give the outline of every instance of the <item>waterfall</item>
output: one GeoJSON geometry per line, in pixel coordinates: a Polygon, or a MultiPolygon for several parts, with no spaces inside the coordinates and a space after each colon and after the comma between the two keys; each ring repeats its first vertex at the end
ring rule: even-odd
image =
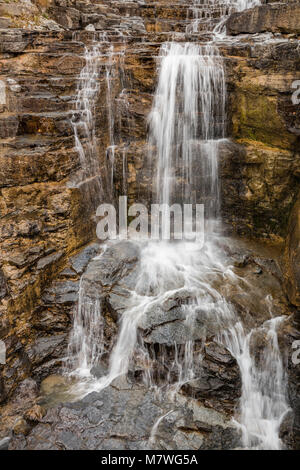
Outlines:
{"type": "Polygon", "coordinates": [[[264,449],[277,450],[281,448],[281,442],[279,436],[280,425],[290,409],[287,403],[285,385],[286,379],[278,343],[277,329],[283,319],[282,317],[276,317],[266,322],[259,328],[251,330],[247,335],[244,330],[243,325],[239,322],[223,333],[223,340],[232,354],[236,359],[240,368],[242,380],[242,395],[240,401],[240,416],[236,423],[242,432],[244,447],[248,449],[264,449]],[[251,348],[256,348],[259,352],[259,338],[255,338],[258,334],[262,334],[264,344],[257,360],[251,348]]]}
{"type": "Polygon", "coordinates": [[[81,71],[79,76],[77,88],[77,95],[74,110],[71,121],[74,133],[75,143],[75,147],[78,153],[80,161],[80,172],[74,178],[72,184],[76,187],[88,186],[88,190],[92,191],[91,199],[96,198],[99,202],[99,194],[101,194],[102,184],[100,173],[100,166],[97,148],[97,142],[95,126],[95,102],[99,93],[99,80],[100,68],[98,60],[102,54],[100,42],[89,47],[85,47],[85,65],[81,71]]]}
{"type": "MultiPolygon", "coordinates": [[[[225,136],[225,78],[222,60],[216,48],[210,45],[202,47],[187,43],[183,45],[171,43],[163,45],[161,51],[161,61],[158,85],[150,118],[150,127],[149,148],[154,147],[156,167],[157,192],[161,194],[159,202],[170,204],[176,200],[180,202],[191,202],[190,193],[195,190],[196,183],[193,177],[193,167],[199,160],[204,184],[195,200],[202,196],[204,204],[208,198],[208,217],[215,217],[218,207],[218,173],[217,169],[218,141],[225,136]],[[179,194],[172,183],[178,176],[182,181],[179,194]],[[179,165],[179,173],[171,175],[173,171],[177,171],[179,165]]],[[[185,244],[175,247],[171,244],[150,243],[142,250],[140,275],[131,298],[131,306],[123,313],[118,338],[111,354],[109,372],[97,385],[98,390],[106,386],[116,378],[127,373],[131,361],[137,345],[138,336],[137,329],[152,307],[162,302],[169,294],[171,289],[179,289],[184,286],[194,292],[196,286],[194,280],[211,290],[205,279],[206,271],[216,265],[210,254],[204,253],[203,260],[204,268],[199,261],[202,255],[196,246],[185,244]],[[178,271],[179,264],[184,268],[184,274],[178,271]],[[195,255],[197,260],[196,266],[194,260],[195,255]],[[190,256],[186,255],[189,249],[190,256]]],[[[174,368],[178,379],[176,389],[193,377],[193,340],[189,339],[184,345],[182,354],[178,354],[177,347],[174,362],[174,368]]],[[[203,295],[196,300],[196,304],[184,307],[187,331],[192,332],[194,326],[193,318],[196,305],[207,301],[212,306],[214,296],[218,296],[217,292],[206,294],[204,288],[203,295]]],[[[145,357],[150,358],[143,344],[138,345],[145,357]]],[[[224,313],[217,307],[221,323],[224,313]]]]}
{"type": "Polygon", "coordinates": [[[82,377],[90,377],[90,372],[93,367],[98,364],[104,351],[104,336],[103,331],[104,327],[101,302],[99,298],[91,298],[87,295],[83,278],[81,278],[80,282],[78,306],[74,316],[74,320],[68,347],[68,360],[66,366],[66,371],[71,371],[71,375],[82,377]]]}
{"type": "Polygon", "coordinates": [[[161,60],[158,83],[149,120],[150,125],[149,138],[150,158],[155,161],[156,169],[156,198],[159,203],[172,204],[176,202],[183,203],[199,203],[209,201],[208,218],[216,218],[218,211],[219,200],[218,189],[218,139],[223,139],[225,134],[225,79],[223,61],[217,48],[212,45],[199,46],[191,43],[182,44],[172,43],[162,45],[160,54],[161,60]],[[197,172],[202,174],[201,184],[197,189],[197,172]]]}
{"type": "Polygon", "coordinates": [[[114,46],[110,44],[109,53],[109,60],[106,69],[105,77],[106,79],[106,88],[107,86],[106,94],[108,126],[109,142],[109,146],[107,149],[107,155],[109,160],[110,168],[109,187],[112,197],[113,193],[113,180],[114,168],[115,150],[114,127],[114,112],[113,108],[112,87],[113,62],[114,50],[114,46]]]}
{"type": "MultiPolygon", "coordinates": [[[[96,208],[104,194],[103,186],[106,179],[106,188],[110,198],[114,197],[113,177],[114,173],[115,133],[115,100],[113,94],[113,81],[117,73],[116,63],[119,57],[122,66],[126,48],[126,39],[122,33],[118,32],[121,43],[120,51],[115,51],[114,45],[110,43],[105,33],[94,33],[92,46],[85,47],[85,64],[79,75],[77,90],[76,107],[71,120],[74,132],[75,146],[80,158],[80,173],[75,177],[73,184],[77,187],[85,190],[85,196],[88,204],[92,204],[96,208]],[[106,150],[107,162],[106,174],[101,176],[100,161],[96,135],[95,120],[95,102],[101,89],[99,83],[101,66],[105,73],[107,121],[109,144],[106,150]],[[100,63],[100,59],[105,59],[105,63],[100,63]]],[[[65,367],[66,372],[78,377],[91,377],[90,370],[98,364],[104,351],[103,321],[101,300],[96,296],[91,298],[87,293],[83,278],[80,281],[78,306],[74,314],[73,326],[69,340],[68,349],[68,356],[65,367]]],[[[126,148],[123,148],[123,186],[126,190],[125,175],[126,148]]],[[[78,40],[75,32],[73,40],[78,40]]]]}
{"type": "MultiPolygon", "coordinates": [[[[222,286],[227,283],[248,300],[254,292],[247,293],[242,279],[235,273],[229,257],[226,253],[226,239],[215,230],[215,222],[220,216],[220,188],[218,170],[219,148],[226,135],[226,93],[224,63],[215,42],[206,45],[166,43],[160,49],[158,82],[149,119],[149,157],[153,170],[153,201],[162,204],[204,203],[205,207],[207,237],[203,247],[194,242],[150,242],[141,244],[139,271],[118,324],[119,330],[110,354],[108,374],[93,383],[86,391],[101,390],[118,378],[126,376],[130,368],[139,361],[143,370],[143,381],[149,388],[163,390],[173,399],[183,386],[195,378],[197,367],[201,369],[202,353],[201,346],[206,340],[206,330],[197,336],[199,324],[205,320],[213,321],[217,340],[227,348],[239,366],[242,382],[242,393],[235,417],[235,424],[242,434],[243,446],[249,449],[280,449],[282,445],[279,435],[280,425],[289,408],[286,399],[285,376],[278,344],[277,329],[281,318],[272,318],[259,327],[251,329],[241,319],[232,303],[227,299],[222,286]],[[147,328],[147,319],[175,296],[189,299],[180,309],[184,319],[180,333],[183,338],[174,337],[173,345],[173,357],[166,374],[166,365],[169,353],[164,345],[155,350],[148,346],[139,333],[139,328],[147,328]],[[253,354],[252,345],[262,336],[263,345],[259,359],[253,354]],[[163,373],[155,375],[155,370],[160,368],[163,373]],[[195,341],[200,348],[196,352],[195,341]]],[[[72,366],[79,374],[89,376],[91,368],[99,362],[104,351],[103,320],[100,301],[89,299],[81,282],[79,304],[70,343],[70,354],[76,356],[72,366]]],[[[256,0],[219,2],[211,0],[206,2],[194,1],[191,32],[197,30],[202,8],[210,10],[200,17],[209,19],[210,31],[217,27],[219,32],[229,12],[258,4],[256,0]],[[211,21],[213,7],[220,8],[219,23],[211,21]]],[[[106,76],[109,122],[113,122],[110,92],[111,69],[108,65],[106,76]]],[[[156,422],[149,441],[155,442],[155,433],[165,414],[156,422]]],[[[110,141],[114,150],[114,136],[110,126],[110,141]]],[[[267,311],[268,297],[264,304],[267,311]]],[[[88,73],[94,74],[92,67],[88,73]]],[[[90,101],[86,100],[88,110],[90,101]]]]}

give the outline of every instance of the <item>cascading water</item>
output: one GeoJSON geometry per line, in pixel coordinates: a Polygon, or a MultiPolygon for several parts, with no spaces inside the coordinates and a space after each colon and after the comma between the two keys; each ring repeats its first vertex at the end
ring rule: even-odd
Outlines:
{"type": "MultiPolygon", "coordinates": [[[[126,375],[134,362],[138,362],[143,370],[143,382],[152,388],[165,386],[174,401],[182,385],[195,379],[196,369],[201,369],[202,347],[208,331],[199,331],[199,325],[205,321],[213,322],[216,340],[228,349],[240,368],[242,383],[242,393],[235,420],[236,426],[242,431],[243,447],[251,449],[280,449],[282,445],[279,435],[280,425],[289,408],[285,397],[285,378],[277,338],[277,329],[280,319],[272,318],[259,327],[245,325],[232,303],[226,298],[224,284],[232,286],[246,298],[254,295],[246,291],[246,283],[235,272],[226,251],[227,240],[217,231],[215,222],[219,215],[218,152],[226,134],[225,103],[225,77],[223,61],[216,44],[200,46],[191,43],[183,44],[167,43],[161,47],[159,77],[149,122],[149,154],[154,170],[153,198],[155,202],[167,204],[204,202],[207,221],[213,222],[206,225],[206,239],[203,247],[194,242],[153,242],[141,243],[139,273],[119,322],[119,332],[110,355],[108,373],[86,389],[86,393],[92,390],[101,390],[118,378],[126,375]],[[181,314],[184,319],[183,328],[173,336],[173,359],[168,362],[168,351],[162,345],[158,351],[150,349],[139,334],[139,328],[147,328],[148,318],[175,297],[182,299],[181,314]],[[252,342],[263,335],[260,359],[256,358],[251,349],[252,342]],[[158,379],[155,371],[160,367],[169,372],[158,379]]],[[[75,349],[76,363],[73,367],[78,375],[90,376],[90,369],[100,361],[103,351],[103,320],[100,303],[90,301],[81,284],[80,300],[70,344],[75,349]]],[[[221,22],[231,9],[237,10],[257,4],[255,0],[248,2],[206,2],[205,7],[221,6],[221,22]]],[[[199,2],[194,2],[194,21],[190,31],[196,31],[199,20],[199,2]]],[[[154,444],[156,428],[168,413],[160,418],[149,440],[154,444]]],[[[264,303],[267,312],[269,298],[265,298],[264,303]]]]}
{"type": "Polygon", "coordinates": [[[156,199],[158,203],[172,204],[176,202],[185,203],[206,203],[207,218],[215,218],[218,211],[218,164],[217,149],[219,140],[224,138],[225,132],[225,81],[223,61],[217,48],[212,45],[198,46],[191,43],[182,44],[168,43],[161,47],[161,62],[159,78],[152,111],[150,117],[149,146],[151,150],[150,157],[156,166],[156,199]],[[202,178],[196,192],[197,183],[197,172],[201,174],[202,178]]]}
{"type": "Polygon", "coordinates": [[[102,190],[102,183],[100,173],[100,167],[97,148],[97,141],[95,129],[95,109],[94,111],[95,102],[99,92],[99,81],[100,67],[98,61],[102,54],[101,47],[102,43],[100,41],[85,49],[85,65],[81,71],[78,81],[77,94],[74,112],[71,121],[74,133],[75,141],[75,147],[78,153],[80,161],[80,172],[75,178],[72,184],[77,187],[83,187],[87,186],[89,192],[91,192],[90,199],[95,199],[99,201],[99,196],[102,190]]]}
{"type": "Polygon", "coordinates": [[[242,380],[242,395],[240,401],[240,415],[236,424],[241,429],[245,448],[252,449],[264,449],[277,450],[281,448],[281,442],[279,436],[280,426],[285,416],[290,410],[286,400],[285,377],[277,335],[277,328],[283,319],[281,316],[267,321],[261,327],[246,333],[242,324],[238,322],[222,334],[224,343],[237,361],[240,368],[242,380]],[[259,358],[255,359],[251,346],[255,348],[258,334],[264,335],[264,345],[259,358]]]}
{"type": "MultiPolygon", "coordinates": [[[[115,140],[114,129],[115,125],[114,118],[114,99],[112,95],[113,82],[116,72],[115,62],[119,58],[123,59],[126,48],[126,41],[122,33],[117,33],[121,40],[121,47],[119,51],[115,51],[114,45],[110,43],[105,33],[99,35],[97,44],[85,49],[85,56],[86,64],[80,73],[76,105],[80,118],[76,120],[76,112],[72,121],[74,131],[76,147],[80,156],[81,168],[82,173],[78,184],[79,188],[91,180],[96,180],[97,186],[92,189],[95,208],[103,195],[103,183],[101,175],[95,130],[95,115],[93,104],[99,92],[99,78],[101,68],[99,62],[100,58],[105,59],[105,65],[101,64],[105,70],[106,97],[107,107],[107,121],[109,140],[109,145],[106,152],[108,159],[107,191],[110,197],[114,198],[113,183],[115,140]],[[83,126],[84,133],[80,139],[80,131],[83,126]]],[[[103,344],[103,323],[101,313],[101,302],[97,298],[92,300],[87,296],[82,278],[80,282],[78,307],[75,316],[68,347],[68,352],[67,370],[71,370],[73,375],[83,377],[90,377],[90,371],[94,365],[98,364],[104,351],[103,344]]],[[[123,152],[124,162],[126,158],[125,148],[123,152]]],[[[125,178],[123,175],[123,185],[125,178]]]]}
{"type": "Polygon", "coordinates": [[[112,190],[113,186],[113,182],[114,160],[115,147],[114,134],[114,114],[113,110],[112,89],[111,91],[112,86],[113,60],[114,50],[114,46],[110,44],[109,55],[109,61],[106,67],[106,82],[107,90],[106,94],[107,102],[108,120],[109,142],[109,146],[107,149],[107,153],[109,160],[111,169],[110,174],[110,183],[109,185],[112,190]]]}
{"type": "MultiPolygon", "coordinates": [[[[122,32],[118,32],[119,48],[116,52],[106,33],[94,33],[91,45],[85,47],[85,64],[80,73],[78,80],[75,108],[72,115],[71,122],[73,128],[75,141],[75,148],[78,153],[80,162],[80,169],[74,176],[70,186],[81,188],[92,205],[96,208],[105,192],[104,185],[111,198],[113,195],[113,183],[115,140],[115,105],[112,88],[114,79],[117,74],[116,64],[119,59],[122,64],[126,48],[126,39],[122,32]],[[95,103],[100,91],[100,73],[103,68],[105,69],[107,120],[109,143],[106,151],[108,162],[107,175],[104,176],[100,165],[99,152],[96,133],[96,118],[95,103]]],[[[74,32],[73,40],[79,39],[74,32]]]]}
{"type": "MultiPolygon", "coordinates": [[[[217,148],[218,138],[223,138],[225,133],[225,78],[220,56],[215,48],[211,46],[200,48],[192,44],[179,45],[173,44],[162,47],[162,58],[159,83],[150,120],[150,146],[157,146],[157,168],[156,172],[157,186],[163,188],[160,202],[168,203],[177,195],[170,182],[171,167],[178,165],[182,168],[182,178],[186,178],[189,186],[184,197],[186,182],[183,181],[178,197],[181,202],[195,186],[191,172],[188,171],[199,158],[199,152],[203,176],[206,181],[205,189],[199,197],[209,200],[208,207],[213,207],[208,216],[215,217],[218,203],[217,188],[217,148]],[[176,102],[176,96],[182,96],[181,103],[176,102]],[[199,120],[199,112],[203,117],[203,121],[199,120]],[[166,109],[172,112],[167,117],[166,109]],[[174,162],[174,148],[176,149],[174,162]]],[[[170,294],[170,290],[185,288],[195,291],[196,286],[193,278],[197,277],[199,283],[205,282],[203,278],[206,268],[202,272],[196,273],[202,262],[194,264],[193,258],[199,251],[197,246],[185,244],[175,248],[170,244],[149,244],[143,250],[141,256],[141,274],[131,298],[131,306],[123,313],[119,336],[111,355],[109,375],[101,380],[97,387],[105,387],[117,377],[126,374],[137,343],[137,330],[139,323],[153,305],[163,302],[170,294]],[[183,267],[185,274],[178,272],[178,264],[183,267]],[[190,250],[190,258],[186,253],[190,250]]],[[[193,341],[189,339],[185,343],[181,362],[177,353],[174,362],[174,368],[177,369],[178,383],[182,384],[192,377],[193,349],[193,341]]],[[[90,358],[86,360],[87,352],[93,350],[93,345],[87,346],[85,341],[94,340],[88,332],[85,336],[79,356],[83,356],[81,363],[81,371],[85,371],[90,358]]],[[[193,328],[193,312],[195,305],[186,306],[186,329],[190,332],[193,328]]],[[[75,325],[79,338],[83,333],[81,326],[82,304],[80,302],[78,320],[75,325]]],[[[204,254],[212,263],[211,255],[204,254]]],[[[144,346],[139,346],[147,357],[144,346]]],[[[90,332],[90,328],[88,324],[85,329],[90,332]]]]}
{"type": "Polygon", "coordinates": [[[103,328],[103,321],[101,313],[101,304],[98,298],[91,301],[86,295],[84,283],[82,278],[80,282],[78,306],[77,311],[74,317],[74,323],[69,341],[68,352],[68,358],[67,369],[72,371],[72,375],[83,377],[89,377],[91,369],[98,364],[104,351],[103,328]]]}
{"type": "MultiPolygon", "coordinates": [[[[127,45],[126,42],[126,38],[122,32],[118,32],[118,47],[117,51],[114,44],[109,44],[107,55],[107,62],[105,68],[106,96],[107,119],[108,127],[109,144],[106,150],[107,163],[108,169],[108,179],[107,186],[108,194],[112,200],[114,197],[114,176],[115,156],[115,152],[117,145],[116,127],[119,125],[121,128],[121,122],[118,122],[117,115],[119,102],[122,101],[126,102],[126,97],[121,96],[123,89],[117,98],[114,97],[114,82],[119,73],[120,75],[120,83],[123,84],[124,78],[122,72],[124,68],[124,58],[127,45]]],[[[125,147],[123,151],[123,155],[125,151],[125,147]]]]}

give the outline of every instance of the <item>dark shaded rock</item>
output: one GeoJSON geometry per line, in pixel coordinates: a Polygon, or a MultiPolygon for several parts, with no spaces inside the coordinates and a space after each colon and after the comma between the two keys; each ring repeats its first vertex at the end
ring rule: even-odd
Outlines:
{"type": "MultiPolygon", "coordinates": [[[[221,189],[221,203],[223,220],[240,235],[250,234],[254,237],[261,237],[265,238],[275,233],[285,238],[287,229],[287,222],[294,198],[298,191],[298,185],[294,175],[294,166],[299,164],[294,152],[289,150],[274,149],[256,141],[248,139],[240,145],[230,141],[224,142],[220,147],[220,166],[219,171],[222,182],[221,189]]],[[[262,118],[254,116],[258,104],[254,105],[257,96],[264,92],[255,86],[255,76],[246,84],[241,86],[246,88],[242,91],[238,91],[241,101],[236,109],[237,116],[233,117],[236,125],[242,128],[245,116],[244,112],[249,114],[247,118],[247,128],[244,132],[254,133],[253,129],[258,125],[257,120],[262,118]]],[[[275,136],[274,132],[270,130],[270,135],[275,136]]]]}
{"type": "Polygon", "coordinates": [[[227,33],[233,35],[243,33],[248,33],[253,34],[258,33],[262,33],[267,31],[285,33],[291,33],[300,34],[300,7],[299,3],[285,4],[280,4],[278,3],[258,6],[254,8],[240,12],[234,13],[230,16],[226,24],[227,33]]]}
{"type": "Polygon", "coordinates": [[[6,296],[7,290],[6,281],[2,270],[0,268],[0,299],[1,299],[6,296]]]}
{"type": "Polygon", "coordinates": [[[20,449],[25,447],[29,449],[127,449],[186,449],[213,448],[236,448],[238,441],[238,435],[227,417],[222,414],[198,404],[195,400],[188,400],[183,396],[179,396],[175,403],[155,399],[155,395],[144,388],[139,386],[124,386],[120,389],[112,386],[100,392],[93,392],[80,401],[64,405],[51,409],[38,425],[33,429],[25,439],[15,436],[10,445],[10,449],[20,449]],[[154,434],[150,433],[158,419],[164,416],[154,434]]]}
{"type": "Polygon", "coordinates": [[[291,407],[291,411],[285,418],[280,430],[281,437],[287,448],[296,449],[300,449],[300,371],[299,360],[300,356],[299,352],[300,348],[300,320],[299,311],[297,311],[286,320],[278,332],[279,343],[283,359],[283,363],[287,374],[288,384],[287,388],[288,398],[291,407]]]}
{"type": "Polygon", "coordinates": [[[95,257],[99,252],[99,244],[95,243],[95,244],[90,245],[83,249],[79,254],[72,257],[71,257],[69,262],[73,270],[78,274],[82,274],[91,258],[95,257]]]}
{"type": "Polygon", "coordinates": [[[43,258],[39,260],[37,264],[37,268],[38,270],[42,270],[55,263],[63,256],[63,254],[62,252],[58,252],[43,258]]]}
{"type": "Polygon", "coordinates": [[[45,304],[58,304],[73,303],[77,301],[78,297],[79,285],[79,281],[64,281],[56,282],[45,292],[43,296],[43,300],[45,304]]]}
{"type": "Polygon", "coordinates": [[[6,392],[4,384],[4,380],[3,377],[0,376],[0,404],[5,400],[7,395],[6,392]]]}
{"type": "Polygon", "coordinates": [[[209,403],[214,409],[231,412],[235,409],[238,400],[241,394],[241,381],[239,369],[235,359],[231,355],[224,347],[212,341],[205,344],[203,351],[203,357],[198,370],[196,366],[195,374],[197,378],[183,386],[183,391],[187,394],[200,400],[209,403]]]}
{"type": "Polygon", "coordinates": [[[231,428],[223,429],[220,427],[216,427],[211,430],[209,437],[205,442],[204,445],[201,446],[199,450],[212,450],[233,449],[238,449],[241,445],[241,440],[239,435],[236,430],[231,428]]]}
{"type": "Polygon", "coordinates": [[[105,375],[107,374],[108,370],[103,364],[101,364],[94,366],[90,371],[92,375],[98,379],[99,379],[105,375]]]}
{"type": "MultiPolygon", "coordinates": [[[[59,357],[56,359],[52,359],[48,361],[44,362],[39,365],[34,367],[32,374],[35,380],[39,382],[49,375],[50,374],[51,375],[56,373],[62,369],[64,362],[64,358],[66,357],[59,357]]],[[[60,352],[66,353],[67,346],[65,343],[65,347],[62,351],[61,349],[60,352]]]]}
{"type": "Polygon", "coordinates": [[[124,241],[107,249],[101,258],[92,262],[87,273],[87,277],[94,267],[93,263],[94,263],[97,271],[100,284],[104,287],[114,284],[129,273],[133,266],[139,260],[139,247],[133,243],[124,241]]]}
{"type": "Polygon", "coordinates": [[[49,358],[59,358],[63,357],[66,344],[66,334],[60,334],[60,335],[45,337],[38,339],[31,345],[26,349],[27,354],[33,366],[37,366],[49,358]]]}

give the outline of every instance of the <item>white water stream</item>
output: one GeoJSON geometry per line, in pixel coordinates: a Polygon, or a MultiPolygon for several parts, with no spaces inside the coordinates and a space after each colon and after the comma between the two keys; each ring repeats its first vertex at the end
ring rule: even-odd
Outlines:
{"type": "Polygon", "coordinates": [[[100,174],[100,167],[97,149],[97,142],[95,128],[95,102],[99,93],[99,76],[100,72],[99,59],[103,53],[101,49],[102,42],[90,46],[85,48],[85,65],[81,71],[78,81],[76,102],[75,107],[71,121],[74,133],[75,141],[75,147],[79,155],[81,172],[75,179],[74,185],[80,187],[86,183],[93,180],[96,187],[96,192],[102,193],[102,184],[100,174]]]}
{"type": "MultiPolygon", "coordinates": [[[[183,385],[195,377],[195,365],[201,364],[201,354],[195,353],[194,342],[197,320],[204,319],[212,321],[217,332],[218,341],[228,349],[236,360],[240,369],[242,381],[242,394],[234,422],[242,432],[244,447],[252,449],[280,449],[282,445],[279,436],[280,425],[288,409],[285,393],[285,377],[277,339],[277,329],[280,324],[280,318],[271,318],[260,327],[249,330],[241,321],[232,304],[226,298],[221,287],[227,284],[234,286],[245,296],[245,282],[236,275],[224,248],[228,242],[220,232],[219,204],[218,150],[226,135],[226,122],[225,105],[226,97],[225,76],[223,60],[215,44],[204,45],[168,43],[161,47],[158,83],[149,120],[149,154],[154,166],[154,200],[167,204],[193,202],[204,202],[207,221],[204,247],[192,242],[150,242],[141,245],[140,264],[140,273],[130,299],[130,306],[123,312],[114,346],[110,356],[108,374],[92,384],[92,389],[101,390],[117,378],[126,375],[135,357],[143,357],[145,382],[150,387],[157,387],[154,377],[155,363],[137,331],[154,307],[161,305],[173,296],[187,292],[193,301],[183,307],[186,317],[184,328],[187,339],[183,344],[174,343],[175,355],[170,372],[177,377],[175,384],[170,382],[169,391],[176,394],[183,385]],[[261,334],[265,337],[259,360],[253,354],[251,343],[261,334]],[[201,173],[202,185],[198,186],[196,177],[201,173]]],[[[86,299],[84,289],[80,289],[79,307],[75,319],[71,342],[72,350],[75,355],[75,375],[90,377],[90,369],[100,361],[103,351],[103,334],[101,309],[99,304],[90,304],[86,299]]],[[[221,19],[234,9],[239,10],[257,4],[256,0],[248,2],[228,1],[222,3],[221,19]]],[[[194,18],[190,29],[196,32],[203,4],[207,10],[221,3],[195,1],[193,6],[194,18]]],[[[89,106],[97,91],[91,77],[91,91],[82,101],[87,112],[85,125],[93,140],[93,127],[90,123],[89,106]]],[[[95,68],[87,64],[87,72],[95,76],[95,68]]],[[[77,144],[80,149],[76,125],[74,131],[77,144]]],[[[267,312],[269,298],[265,302],[267,312]]]]}

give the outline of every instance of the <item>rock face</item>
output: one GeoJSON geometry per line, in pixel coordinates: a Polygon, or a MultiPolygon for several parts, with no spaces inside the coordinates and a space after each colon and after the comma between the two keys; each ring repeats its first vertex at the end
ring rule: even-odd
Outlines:
{"type": "MultiPolygon", "coordinates": [[[[143,357],[138,354],[135,360],[130,361],[128,377],[115,379],[110,386],[99,392],[94,392],[72,403],[50,407],[46,415],[37,404],[18,419],[9,448],[38,450],[47,449],[117,449],[121,450],[146,449],[235,449],[241,447],[240,437],[230,418],[238,402],[241,392],[240,374],[236,362],[229,352],[215,340],[219,325],[214,316],[206,318],[200,315],[194,329],[194,348],[201,352],[202,357],[195,369],[195,380],[189,380],[174,400],[170,386],[178,381],[178,372],[174,366],[176,362],[176,349],[191,339],[191,334],[186,335],[185,305],[191,298],[191,293],[181,289],[159,303],[153,303],[139,323],[138,334],[155,365],[152,375],[153,384],[159,387],[156,393],[143,383],[143,357]],[[200,342],[205,337],[205,344],[200,342]]],[[[86,297],[80,299],[90,305],[99,302],[103,321],[103,339],[104,351],[92,371],[98,379],[106,373],[107,363],[107,352],[111,351],[112,342],[115,338],[122,312],[129,306],[130,294],[142,276],[139,247],[132,243],[123,241],[108,248],[104,254],[91,262],[80,281],[86,297]]],[[[248,282],[254,274],[258,283],[269,287],[274,283],[274,290],[281,291],[272,274],[273,268],[261,259],[255,259],[261,266],[258,280],[250,254],[243,261],[233,252],[239,274],[248,282]]],[[[266,315],[265,308],[259,313],[260,291],[256,288],[257,306],[247,302],[248,312],[242,307],[241,313],[243,317],[249,315],[249,321],[262,322],[266,315]]],[[[44,388],[59,396],[54,384],[60,385],[57,379],[49,377],[42,383],[44,388]]],[[[231,294],[227,285],[227,294],[237,306],[239,301],[235,285],[231,294]]],[[[294,441],[290,434],[292,425],[288,425],[285,437],[288,446],[294,441]]],[[[282,334],[284,341],[292,337],[291,332],[282,334]]],[[[49,406],[49,397],[44,397],[42,405],[49,406]]],[[[296,408],[296,396],[291,386],[291,394],[296,408]]]]}
{"type": "MultiPolygon", "coordinates": [[[[187,322],[187,307],[193,300],[194,293],[190,289],[172,287],[172,293],[162,301],[153,299],[139,321],[138,326],[139,347],[143,352],[130,362],[129,375],[134,383],[140,383],[150,376],[153,383],[161,387],[180,381],[180,368],[176,364],[180,355],[189,342],[193,342],[192,350],[197,351],[192,365],[196,379],[183,386],[184,393],[197,399],[208,406],[226,413],[232,413],[236,406],[241,393],[240,373],[236,361],[231,355],[216,339],[226,326],[226,319],[221,323],[216,312],[205,315],[200,307],[196,309],[193,328],[187,322]],[[197,360],[197,354],[201,354],[201,360],[197,360]]],[[[81,305],[99,305],[97,317],[103,333],[103,349],[92,371],[98,379],[104,375],[108,366],[108,357],[116,340],[122,315],[125,309],[131,308],[132,294],[137,285],[139,296],[147,295],[147,291],[143,291],[143,268],[140,263],[140,247],[132,242],[124,241],[110,246],[101,256],[90,263],[81,280],[81,288],[84,294],[81,298],[81,305]]],[[[226,298],[234,305],[246,324],[253,326],[258,325],[266,320],[266,311],[263,302],[267,293],[277,298],[273,306],[273,314],[285,315],[288,308],[279,282],[275,279],[276,268],[270,260],[254,258],[250,251],[241,266],[238,261],[237,273],[245,282],[255,285],[256,294],[255,299],[245,293],[241,296],[235,284],[226,287],[226,298]]],[[[237,254],[234,250],[231,257],[238,260],[237,254]]],[[[73,368],[77,368],[75,353],[73,368]]],[[[83,338],[78,341],[80,346],[83,338]]]]}
{"type": "Polygon", "coordinates": [[[294,206],[290,217],[288,234],[284,252],[284,271],[286,291],[287,291],[290,301],[294,306],[300,307],[300,193],[294,206]]]}
{"type": "MultiPolygon", "coordinates": [[[[17,2],[0,1],[0,181],[1,245],[0,288],[0,339],[5,341],[8,362],[0,368],[0,401],[4,401],[26,377],[31,376],[39,382],[59,368],[66,353],[66,342],[78,296],[79,281],[89,262],[100,250],[95,240],[95,208],[100,201],[108,202],[126,192],[129,202],[148,202],[151,191],[152,174],[147,159],[147,119],[151,108],[156,82],[157,58],[161,44],[177,35],[181,40],[208,41],[204,22],[197,33],[185,33],[192,3],[187,0],[170,4],[168,0],[139,2],[56,0],[37,0],[17,2]],[[74,125],[80,118],[76,104],[80,72],[86,63],[85,48],[96,44],[99,49],[97,82],[99,89],[94,105],[95,137],[99,166],[93,177],[75,185],[82,170],[82,164],[74,139],[74,125]],[[103,186],[96,199],[93,183],[100,175],[103,186]]],[[[299,2],[285,4],[263,5],[246,12],[234,13],[226,24],[230,34],[249,33],[234,42],[219,44],[225,59],[227,89],[228,139],[220,146],[220,167],[223,217],[231,231],[258,237],[283,240],[288,235],[285,254],[286,289],[293,304],[299,306],[297,251],[299,203],[290,215],[299,190],[300,162],[299,152],[300,108],[295,94],[300,75],[299,23],[299,2]],[[270,41],[250,34],[265,31],[280,33],[270,41]]],[[[197,384],[185,392],[207,401],[209,386],[214,390],[214,407],[223,393],[226,398],[232,393],[235,401],[239,393],[239,379],[236,367],[232,360],[211,341],[205,350],[205,378],[202,391],[197,384]]],[[[110,317],[120,313],[122,308],[120,292],[112,290],[109,294],[104,289],[108,265],[96,260],[89,264],[86,279],[99,286],[110,318],[106,330],[107,348],[117,325],[110,317]],[[103,278],[95,279],[93,268],[102,271],[103,278]]],[[[164,311],[168,315],[175,315],[173,327],[163,325],[159,307],[153,314],[153,324],[145,326],[143,333],[146,343],[168,345],[164,338],[166,330],[175,337],[183,324],[179,308],[164,311]]],[[[89,146],[86,135],[80,135],[84,150],[89,146]]],[[[216,8],[213,21],[218,22],[220,11],[216,8]]],[[[44,422],[43,433],[52,426],[44,422]]],[[[135,441],[144,442],[141,436],[134,436],[135,441]]]]}
{"type": "Polygon", "coordinates": [[[259,6],[254,8],[249,11],[238,12],[232,14],[226,24],[227,33],[233,35],[244,33],[248,33],[253,34],[258,33],[271,32],[276,33],[276,32],[288,34],[300,34],[300,4],[295,2],[290,4],[271,4],[259,6]]]}
{"type": "Polygon", "coordinates": [[[227,417],[218,412],[200,405],[194,400],[187,400],[182,396],[175,405],[167,400],[161,401],[155,400],[154,395],[142,386],[133,386],[129,383],[122,386],[115,385],[108,388],[99,393],[94,392],[78,402],[58,407],[49,411],[28,437],[24,436],[17,436],[10,445],[9,449],[59,450],[63,449],[68,450],[106,450],[167,449],[171,450],[200,449],[233,449],[239,447],[239,436],[227,417]]]}

